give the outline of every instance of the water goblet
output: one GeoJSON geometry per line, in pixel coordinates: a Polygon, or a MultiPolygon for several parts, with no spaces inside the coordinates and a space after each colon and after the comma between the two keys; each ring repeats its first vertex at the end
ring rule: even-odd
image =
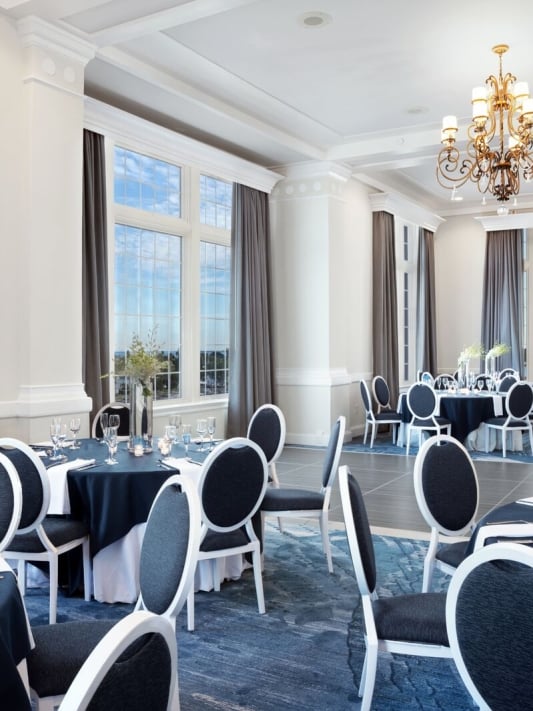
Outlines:
{"type": "Polygon", "coordinates": [[[169,416],[169,424],[174,426],[178,429],[177,430],[181,427],[182,422],[181,417],[181,415],[174,413],[169,416]]]}
{"type": "Polygon", "coordinates": [[[109,416],[108,423],[109,427],[111,427],[115,428],[115,429],[118,434],[118,429],[120,425],[120,416],[117,414],[110,414],[109,416]]]}
{"type": "Polygon", "coordinates": [[[108,427],[108,423],[109,417],[108,413],[105,412],[100,415],[100,425],[102,432],[103,437],[102,438],[101,443],[105,445],[105,431],[108,427]]]}
{"type": "Polygon", "coordinates": [[[59,446],[60,442],[59,438],[61,431],[61,425],[53,421],[50,425],[50,437],[53,447],[53,451],[50,457],[50,461],[58,461],[62,459],[62,456],[59,452],[59,446]]]}
{"type": "MultiPolygon", "coordinates": [[[[67,437],[67,428],[66,424],[61,424],[63,425],[59,425],[58,444],[60,450],[62,451],[67,437]]],[[[59,459],[62,460],[66,460],[69,458],[61,452],[59,459]]]]}
{"type": "Polygon", "coordinates": [[[204,436],[207,432],[207,419],[198,419],[197,422],[196,430],[200,437],[200,446],[198,451],[204,451],[204,436]]]}
{"type": "Polygon", "coordinates": [[[188,457],[188,450],[191,439],[191,424],[182,424],[182,440],[184,445],[185,451],[185,456],[188,457]]]}
{"type": "Polygon", "coordinates": [[[76,438],[79,431],[80,431],[81,421],[79,417],[74,417],[76,418],[71,418],[69,427],[71,432],[73,436],[73,441],[70,449],[80,449],[80,445],[77,442],[76,438]]]}
{"type": "Polygon", "coordinates": [[[105,462],[110,465],[118,464],[118,460],[113,456],[116,454],[118,446],[117,435],[115,429],[112,427],[107,427],[104,431],[104,440],[108,448],[108,458],[105,459],[105,462]]]}
{"type": "Polygon", "coordinates": [[[176,441],[177,437],[176,430],[176,425],[167,425],[165,428],[165,438],[169,444],[169,450],[168,457],[172,457],[172,446],[176,441]]]}
{"type": "Polygon", "coordinates": [[[216,429],[216,418],[213,416],[209,416],[207,419],[207,432],[210,437],[209,451],[213,450],[214,444],[214,436],[216,429]]]}

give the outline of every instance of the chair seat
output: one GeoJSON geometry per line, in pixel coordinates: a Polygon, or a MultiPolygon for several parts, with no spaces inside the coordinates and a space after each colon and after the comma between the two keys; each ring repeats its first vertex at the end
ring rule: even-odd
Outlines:
{"type": "Polygon", "coordinates": [[[393,410],[380,411],[382,412],[366,415],[370,421],[373,419],[378,422],[393,423],[397,422],[398,423],[402,423],[402,418],[401,414],[393,410]]]}
{"type": "MultiPolygon", "coordinates": [[[[411,423],[411,426],[422,428],[435,429],[434,425],[433,420],[429,420],[417,418],[414,418],[411,423]]],[[[444,417],[439,416],[435,416],[434,419],[439,426],[446,426],[451,424],[451,421],[444,417]]]]}
{"type": "Polygon", "coordinates": [[[268,511],[315,510],[322,509],[324,501],[324,495],[320,492],[288,488],[282,488],[278,489],[268,489],[265,494],[261,507],[261,511],[268,511]]]}
{"type": "Polygon", "coordinates": [[[35,642],[35,647],[27,657],[28,675],[31,688],[38,694],[39,698],[61,695],[65,693],[79,670],[93,649],[115,623],[111,620],[85,620],[33,627],[32,631],[35,642]]]}
{"type": "Polygon", "coordinates": [[[436,559],[456,569],[466,556],[466,551],[469,543],[467,540],[443,545],[437,552],[435,556],[436,559]]]}
{"type": "Polygon", "coordinates": [[[372,602],[378,639],[431,644],[449,646],[446,624],[446,593],[416,593],[378,599],[372,602]]]}
{"type": "Polygon", "coordinates": [[[228,532],[218,532],[209,530],[206,535],[200,546],[200,551],[204,552],[222,550],[229,548],[238,548],[249,544],[250,540],[245,530],[242,528],[237,530],[228,532]]]}
{"type": "MultiPolygon", "coordinates": [[[[89,533],[88,527],[81,521],[61,517],[47,516],[43,521],[42,525],[47,536],[55,547],[59,547],[72,541],[87,536],[89,533]]],[[[37,532],[34,530],[28,533],[16,535],[8,546],[9,550],[14,552],[35,553],[43,552],[46,550],[38,536],[37,532]]]]}
{"type": "Polygon", "coordinates": [[[488,418],[485,422],[488,425],[499,427],[503,427],[504,425],[508,428],[528,428],[529,424],[528,420],[511,420],[506,426],[507,418],[503,416],[501,417],[488,418]]]}

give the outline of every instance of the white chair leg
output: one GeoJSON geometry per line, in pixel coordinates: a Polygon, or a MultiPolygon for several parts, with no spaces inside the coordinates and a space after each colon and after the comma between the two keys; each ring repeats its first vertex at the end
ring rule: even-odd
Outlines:
{"type": "Polygon", "coordinates": [[[361,711],[370,711],[375,681],[377,666],[377,660],[378,652],[377,647],[372,647],[371,649],[367,649],[367,653],[365,661],[366,665],[366,670],[364,682],[363,695],[361,706],[361,711]]]}
{"type": "Polygon", "coordinates": [[[411,428],[410,425],[407,426],[406,443],[406,455],[410,454],[409,453],[410,445],[411,432],[411,428]]]}
{"type": "Polygon", "coordinates": [[[503,429],[502,430],[502,454],[503,458],[506,458],[506,454],[507,434],[507,430],[503,429]]]}
{"type": "Polygon", "coordinates": [[[187,627],[188,631],[194,631],[195,625],[194,597],[194,588],[192,586],[187,598],[187,627]]]}
{"type": "Polygon", "coordinates": [[[252,555],[254,575],[258,606],[258,610],[260,614],[265,614],[265,606],[263,586],[262,577],[260,547],[258,543],[252,555]]]}
{"type": "Polygon", "coordinates": [[[370,444],[370,448],[373,448],[374,441],[377,428],[377,424],[372,423],[371,440],[370,444]]]}
{"type": "Polygon", "coordinates": [[[19,590],[20,590],[21,596],[25,596],[26,584],[26,563],[24,559],[19,559],[17,565],[17,578],[19,590]]]}
{"type": "Polygon", "coordinates": [[[57,610],[58,582],[58,557],[54,555],[49,557],[49,604],[50,608],[49,613],[49,624],[56,624],[57,610]]]}
{"type": "Polygon", "coordinates": [[[366,444],[367,437],[368,431],[368,427],[369,423],[368,420],[369,419],[365,420],[365,428],[363,444],[366,444]]]}
{"type": "Polygon", "coordinates": [[[215,592],[220,592],[220,588],[222,575],[221,570],[221,558],[213,558],[212,561],[212,565],[213,587],[215,592]]]}
{"type": "Polygon", "coordinates": [[[328,568],[329,573],[333,573],[332,557],[329,536],[328,512],[322,512],[320,518],[319,522],[321,531],[323,548],[324,552],[326,556],[328,568]]]}

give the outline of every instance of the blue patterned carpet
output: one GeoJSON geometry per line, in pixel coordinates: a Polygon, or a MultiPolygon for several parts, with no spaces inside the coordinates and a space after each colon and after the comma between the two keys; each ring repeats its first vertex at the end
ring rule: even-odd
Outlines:
{"type": "MultiPolygon", "coordinates": [[[[185,610],[178,619],[178,650],[181,711],[216,709],[222,711],[277,711],[284,709],[299,711],[352,711],[358,708],[357,692],[364,654],[360,601],[343,531],[332,532],[334,575],[328,574],[319,538],[314,530],[296,526],[282,534],[269,526],[266,537],[264,582],[267,614],[258,615],[252,573],[247,570],[240,581],[224,584],[220,593],[201,593],[196,596],[196,632],[188,633],[185,628],[185,610]]],[[[474,708],[451,661],[387,655],[379,660],[373,711],[408,711],[412,709],[462,711],[474,708]]],[[[375,535],[380,595],[419,591],[426,543],[375,535]]],[[[58,620],[108,617],[119,619],[133,608],[129,605],[106,605],[63,596],[58,603],[58,620]]],[[[29,590],[27,598],[27,609],[32,623],[47,623],[47,591],[29,590]]],[[[437,578],[438,586],[448,579],[437,578]]]]}

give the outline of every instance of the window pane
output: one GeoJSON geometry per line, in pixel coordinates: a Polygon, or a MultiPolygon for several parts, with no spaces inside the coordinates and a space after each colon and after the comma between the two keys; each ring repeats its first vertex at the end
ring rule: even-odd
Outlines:
{"type": "Polygon", "coordinates": [[[200,175],[200,223],[228,230],[231,229],[232,187],[231,183],[210,177],[205,175],[200,175]]]}
{"type": "Polygon", "coordinates": [[[116,146],[114,156],[114,202],[150,212],[181,217],[181,168],[172,164],[133,152],[116,146]]]}
{"type": "MultiPolygon", "coordinates": [[[[114,371],[120,372],[134,333],[145,341],[149,332],[156,328],[156,339],[161,348],[161,354],[168,364],[168,370],[157,376],[155,398],[159,399],[180,397],[181,297],[180,289],[181,279],[181,237],[151,231],[129,226],[117,224],[115,228],[115,240],[117,251],[115,255],[115,337],[114,371]]],[[[127,396],[124,378],[116,378],[115,398],[124,400],[127,396]]]]}
{"type": "Polygon", "coordinates": [[[228,255],[231,251],[229,247],[202,242],[200,252],[200,336],[201,340],[200,359],[200,393],[202,396],[228,393],[229,315],[229,278],[230,262],[228,255]]]}

